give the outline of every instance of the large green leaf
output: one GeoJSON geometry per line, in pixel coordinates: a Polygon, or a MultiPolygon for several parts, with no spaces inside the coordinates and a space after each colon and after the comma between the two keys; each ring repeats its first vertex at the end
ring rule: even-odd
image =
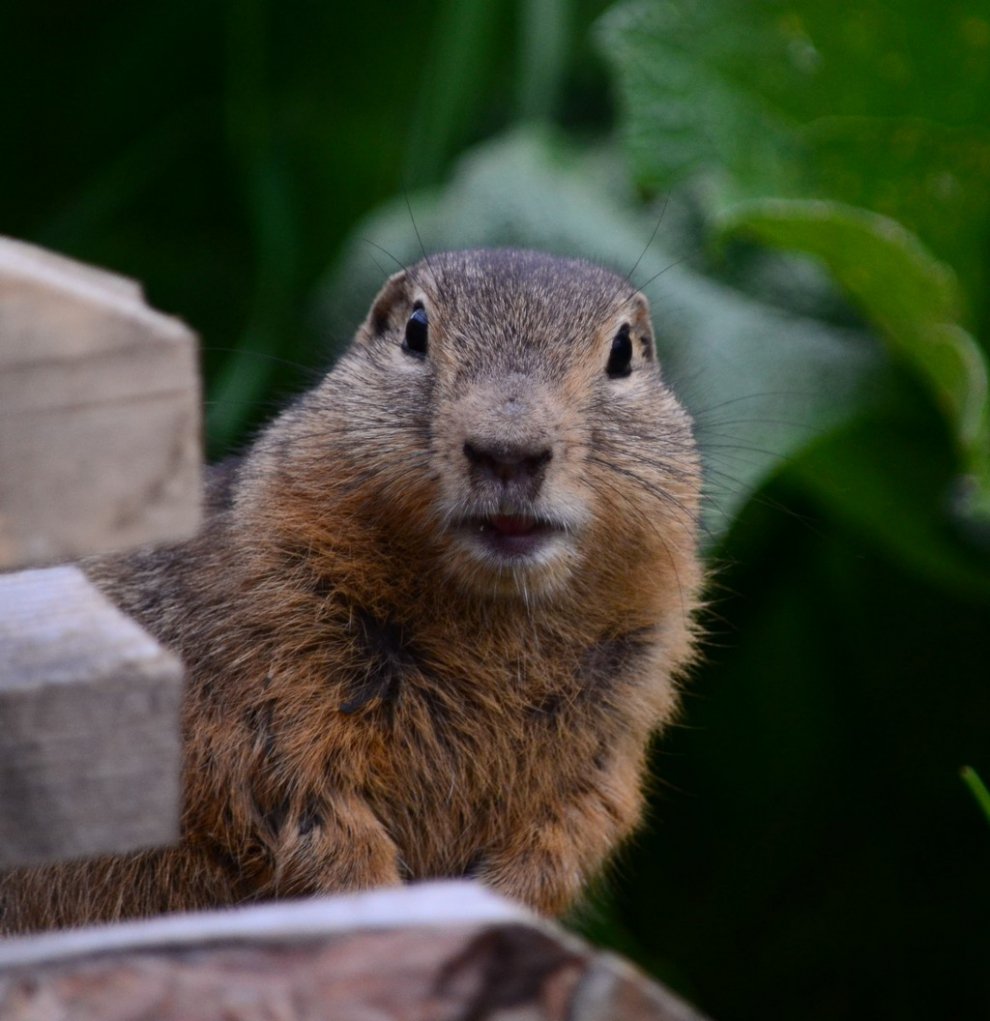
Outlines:
{"type": "Polygon", "coordinates": [[[758,200],[738,205],[726,212],[719,220],[724,235],[742,234],[784,249],[802,251],[822,260],[886,340],[894,355],[904,360],[927,385],[952,424],[964,466],[971,479],[970,508],[990,519],[990,402],[987,367],[981,350],[961,324],[962,312],[958,286],[953,272],[926,252],[914,236],[894,220],[834,202],[789,200],[758,200]]]}
{"type": "Polygon", "coordinates": [[[632,0],[614,7],[599,24],[600,47],[616,73],[625,136],[637,179],[651,187],[668,188],[687,178],[706,182],[708,198],[716,207],[742,198],[775,197],[835,199],[897,218],[954,268],[971,293],[971,304],[979,322],[990,320],[990,302],[982,287],[990,266],[990,191],[985,186],[990,160],[990,105],[979,100],[990,93],[990,18],[984,0],[964,0],[947,8],[911,0],[839,0],[826,6],[815,0],[788,0],[787,4],[730,0],[632,0]]]}
{"type": "Polygon", "coordinates": [[[874,0],[840,0],[825,13],[809,0],[790,0],[788,5],[688,0],[631,1],[614,8],[600,24],[600,37],[619,78],[629,150],[640,181],[665,188],[687,178],[707,183],[708,209],[720,215],[721,230],[820,258],[903,363],[930,389],[954,432],[968,486],[964,507],[983,520],[990,518],[990,414],[985,356],[968,328],[990,323],[990,304],[982,284],[989,268],[990,194],[983,185],[990,162],[990,125],[985,107],[971,100],[970,91],[990,85],[986,60],[978,59],[990,41],[990,22],[978,4],[962,3],[945,12],[908,0],[893,6],[874,0]],[[959,280],[970,288],[969,308],[962,308],[959,280]]]}
{"type": "Polygon", "coordinates": [[[741,26],[716,3],[664,2],[617,4],[600,23],[602,49],[617,74],[627,143],[636,177],[645,184],[666,188],[699,173],[715,177],[720,187],[740,188],[747,180],[775,181],[781,178],[789,161],[786,151],[792,131],[786,114],[755,86],[752,68],[766,67],[769,59],[782,57],[782,41],[755,32],[752,22],[741,26]]]}
{"type": "MultiPolygon", "coordinates": [[[[707,170],[724,166],[740,186],[767,188],[766,161],[778,157],[789,176],[795,173],[794,158],[803,158],[802,141],[773,157],[765,153],[804,125],[826,118],[830,126],[825,132],[833,141],[848,129],[851,138],[861,136],[865,118],[884,133],[883,122],[897,127],[889,136],[891,156],[910,155],[921,124],[930,123],[986,133],[990,118],[979,98],[990,86],[986,49],[990,43],[990,21],[981,0],[957,3],[947,10],[916,0],[839,0],[826,6],[814,0],[789,0],[785,4],[761,0],[629,0],[612,8],[597,26],[602,50],[616,73],[637,173],[667,187],[678,170],[700,164],[707,170]]],[[[869,174],[870,153],[863,149],[848,170],[869,174]]]]}
{"type": "Polygon", "coordinates": [[[786,193],[795,197],[834,199],[894,218],[917,234],[936,256],[951,263],[970,296],[971,312],[984,319],[989,305],[983,289],[990,253],[985,242],[990,226],[990,190],[985,186],[990,168],[990,126],[951,127],[918,118],[840,117],[821,116],[801,129],[798,135],[802,149],[801,163],[794,168],[795,180],[786,193]]]}
{"type": "Polygon", "coordinates": [[[610,198],[609,167],[581,157],[541,132],[521,132],[480,147],[461,160],[449,185],[439,194],[416,195],[380,210],[361,225],[323,291],[321,317],[339,339],[350,335],[386,274],[421,257],[421,241],[427,250],[488,245],[528,245],[593,259],[626,273],[635,268],[634,280],[651,298],[662,361],[669,379],[694,413],[708,471],[710,537],[717,538],[761,482],[804,446],[858,413],[883,390],[883,361],[870,338],[772,308],[685,268],[661,243],[649,243],[657,218],[610,198]]]}

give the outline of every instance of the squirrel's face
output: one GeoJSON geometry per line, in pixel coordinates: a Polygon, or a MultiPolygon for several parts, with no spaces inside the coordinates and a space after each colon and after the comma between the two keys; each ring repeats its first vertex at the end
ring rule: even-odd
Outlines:
{"type": "Polygon", "coordinates": [[[688,419],[660,379],[646,299],[621,278],[593,265],[530,252],[488,250],[437,254],[388,280],[340,371],[350,382],[340,394],[356,393],[353,416],[364,456],[393,470],[376,472],[380,513],[419,532],[449,574],[475,590],[537,596],[565,585],[586,558],[608,556],[603,541],[633,552],[628,539],[662,525],[664,515],[694,518],[697,470],[688,419]],[[376,409],[370,422],[354,373],[373,374],[372,393],[388,393],[388,407],[376,409]]]}

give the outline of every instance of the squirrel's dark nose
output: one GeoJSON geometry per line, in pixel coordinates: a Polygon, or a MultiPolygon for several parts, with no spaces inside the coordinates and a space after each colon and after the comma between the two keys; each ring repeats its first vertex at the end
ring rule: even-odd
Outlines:
{"type": "Polygon", "coordinates": [[[552,450],[541,445],[517,445],[497,443],[474,439],[465,441],[463,450],[474,471],[482,478],[506,485],[521,482],[537,482],[541,480],[546,465],[552,458],[552,450]]]}

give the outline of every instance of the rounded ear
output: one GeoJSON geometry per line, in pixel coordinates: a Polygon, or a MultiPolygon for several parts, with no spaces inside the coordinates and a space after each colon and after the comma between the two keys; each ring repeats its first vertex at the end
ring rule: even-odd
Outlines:
{"type": "Polygon", "coordinates": [[[375,298],[368,315],[358,332],[357,339],[362,342],[368,343],[380,337],[393,328],[398,326],[397,308],[408,303],[408,273],[404,270],[394,274],[388,279],[375,298]]]}
{"type": "Polygon", "coordinates": [[[648,299],[640,292],[636,292],[630,300],[631,319],[630,323],[631,333],[635,341],[639,343],[642,356],[649,360],[655,360],[657,356],[656,347],[648,299]]]}

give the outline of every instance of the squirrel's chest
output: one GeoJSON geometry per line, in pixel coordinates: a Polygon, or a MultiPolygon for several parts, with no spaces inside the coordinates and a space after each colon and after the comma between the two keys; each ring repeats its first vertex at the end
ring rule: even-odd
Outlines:
{"type": "Polygon", "coordinates": [[[630,691],[648,681],[642,671],[643,637],[596,644],[576,655],[497,657],[481,654],[459,664],[435,663],[407,648],[402,662],[393,657],[390,668],[378,672],[378,695],[353,718],[368,744],[362,788],[376,812],[399,843],[416,875],[449,874],[470,868],[471,850],[497,843],[510,831],[529,825],[534,817],[555,813],[586,790],[591,772],[600,771],[628,740],[630,691]]]}
{"type": "Polygon", "coordinates": [[[481,632],[469,643],[424,649],[398,627],[364,621],[360,658],[338,692],[340,707],[371,747],[384,775],[397,771],[411,780],[433,781],[452,772],[465,781],[478,774],[472,786],[486,786],[517,778],[520,770],[547,766],[547,756],[568,754],[608,740],[642,709],[642,698],[659,679],[651,664],[656,644],[652,628],[593,640],[579,648],[552,641],[498,645],[481,632]]]}

